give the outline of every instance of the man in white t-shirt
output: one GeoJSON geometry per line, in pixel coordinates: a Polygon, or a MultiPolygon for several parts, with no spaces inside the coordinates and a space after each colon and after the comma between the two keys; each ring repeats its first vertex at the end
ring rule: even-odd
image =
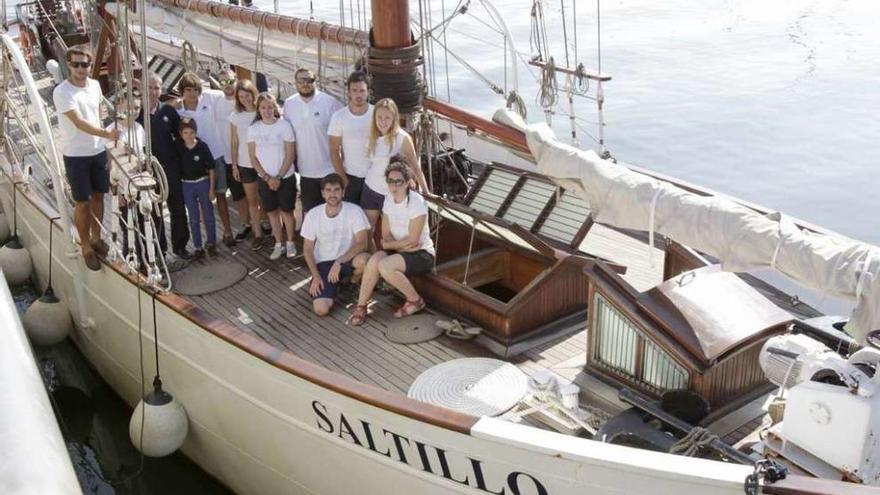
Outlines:
{"type": "Polygon", "coordinates": [[[234,72],[230,69],[224,68],[216,76],[224,95],[223,99],[216,102],[214,111],[215,125],[218,140],[223,150],[223,155],[215,159],[219,162],[221,158],[223,162],[222,168],[218,169],[214,166],[217,173],[223,172],[224,177],[217,177],[215,185],[215,195],[217,207],[223,229],[223,243],[229,247],[233,247],[237,243],[231,227],[228,203],[226,193],[228,188],[238,212],[241,225],[249,225],[249,213],[242,184],[234,179],[232,172],[231,128],[228,120],[229,116],[235,109],[235,89],[237,80],[234,72]]]}
{"type": "Polygon", "coordinates": [[[368,142],[374,107],[368,103],[369,89],[366,74],[360,71],[351,72],[347,82],[348,105],[340,109],[333,114],[328,128],[330,156],[334,169],[342,178],[344,189],[344,201],[360,205],[365,176],[371,164],[368,148],[368,142]]]}
{"type": "Polygon", "coordinates": [[[313,298],[313,310],[319,317],[329,314],[334,302],[338,284],[347,277],[359,278],[369,258],[367,251],[370,226],[365,214],[358,205],[343,201],[342,178],[334,173],[324,177],[320,184],[324,204],[314,208],[306,214],[301,231],[304,241],[304,256],[312,277],[308,292],[313,298]]]}
{"type": "Polygon", "coordinates": [[[90,270],[98,271],[101,266],[97,256],[107,254],[109,247],[101,238],[101,225],[104,209],[104,196],[109,190],[109,169],[103,139],[116,141],[121,133],[117,128],[104,129],[102,125],[101,105],[102,93],[99,82],[87,76],[93,59],[91,53],[83,49],[71,48],[66,53],[70,76],[53,90],[53,100],[59,119],[61,134],[61,147],[66,175],[75,204],[74,220],[79,237],[84,262],[90,270]]]}
{"type": "Polygon", "coordinates": [[[283,106],[283,116],[292,126],[296,137],[297,147],[296,165],[300,176],[300,196],[304,215],[313,207],[321,203],[322,199],[320,182],[322,178],[335,171],[330,157],[327,133],[331,117],[343,105],[333,97],[314,88],[316,79],[312,70],[301,68],[295,72],[295,82],[298,94],[288,97],[283,106]]]}

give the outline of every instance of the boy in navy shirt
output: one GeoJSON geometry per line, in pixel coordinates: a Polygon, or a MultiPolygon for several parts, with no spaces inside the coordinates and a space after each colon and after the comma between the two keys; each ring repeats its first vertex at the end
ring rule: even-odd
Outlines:
{"type": "Polygon", "coordinates": [[[175,142],[175,147],[178,155],[181,177],[183,198],[187,209],[193,243],[195,250],[193,256],[196,260],[204,255],[205,251],[202,246],[202,239],[200,221],[200,207],[203,214],[207,236],[207,242],[205,248],[210,256],[215,256],[217,252],[216,245],[216,231],[213,207],[215,175],[214,170],[214,159],[207,145],[197,138],[197,124],[192,118],[183,118],[180,122],[180,133],[181,139],[175,142]]]}

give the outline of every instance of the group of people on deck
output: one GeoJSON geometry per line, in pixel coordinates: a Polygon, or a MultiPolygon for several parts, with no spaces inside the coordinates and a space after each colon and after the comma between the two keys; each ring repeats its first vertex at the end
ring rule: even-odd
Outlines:
{"type": "MultiPolygon", "coordinates": [[[[133,153],[143,152],[143,125],[145,113],[149,115],[152,152],[167,174],[169,189],[167,204],[171,229],[171,252],[184,259],[218,255],[214,203],[223,229],[222,242],[230,247],[249,239],[253,251],[272,245],[270,260],[297,256],[296,231],[302,236],[303,255],[312,277],[308,288],[317,315],[329,314],[340,282],[361,283],[358,299],[348,322],[360,326],[367,316],[367,305],[380,278],[402,292],[406,300],[394,315],[399,318],[419,311],[426,305],[407,277],[429,272],[434,265],[434,248],[429,234],[427,201],[416,190],[428,191],[411,138],[400,126],[400,116],[394,100],[384,99],[370,105],[367,75],[354,71],[347,80],[347,106],[316,88],[316,78],[310,69],[299,69],[294,76],[297,93],[280,103],[268,92],[259,93],[250,79],[237,80],[233,70],[223,69],[216,77],[222,90],[205,89],[198,75],[187,72],[178,83],[180,98],[176,105],[161,103],[162,78],[147,73],[148,109],[131,112],[130,118],[103,128],[100,107],[101,92],[97,82],[88,76],[93,57],[87,50],[70,49],[66,55],[71,76],[55,88],[54,99],[62,133],[61,147],[67,177],[76,203],[75,218],[85,263],[91,270],[100,270],[99,256],[107,254],[108,246],[100,237],[104,195],[110,191],[109,167],[104,144],[121,139],[128,141],[133,153]],[[241,228],[233,233],[230,218],[227,190],[239,214],[241,228]],[[294,213],[298,194],[303,219],[299,230],[294,213]],[[261,224],[266,216],[271,227],[269,235],[261,224]],[[191,239],[195,252],[186,250],[191,239]],[[381,220],[381,232],[373,234],[381,220]]],[[[163,221],[156,221],[163,254],[167,248],[163,221]]]]}

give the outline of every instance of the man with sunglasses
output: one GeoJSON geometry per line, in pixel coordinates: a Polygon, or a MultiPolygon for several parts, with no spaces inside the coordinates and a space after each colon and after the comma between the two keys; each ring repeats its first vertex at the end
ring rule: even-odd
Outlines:
{"type": "Polygon", "coordinates": [[[88,77],[92,61],[92,54],[84,49],[74,47],[67,50],[66,57],[70,76],[53,90],[53,100],[59,119],[61,134],[60,146],[64,162],[66,175],[75,204],[74,220],[79,237],[84,262],[90,270],[97,271],[101,266],[97,256],[107,254],[109,247],[101,238],[101,226],[104,210],[104,196],[109,190],[110,183],[108,162],[103,140],[117,140],[121,132],[114,127],[105,130],[102,125],[101,103],[102,93],[99,83],[88,77]]]}
{"type": "Polygon", "coordinates": [[[294,73],[297,93],[286,100],[283,107],[283,116],[293,128],[297,144],[296,149],[296,166],[300,176],[300,194],[303,216],[313,207],[323,202],[321,191],[321,179],[335,171],[330,157],[328,135],[328,128],[332,115],[342,107],[341,103],[331,96],[315,88],[316,79],[312,70],[301,68],[294,73]]]}

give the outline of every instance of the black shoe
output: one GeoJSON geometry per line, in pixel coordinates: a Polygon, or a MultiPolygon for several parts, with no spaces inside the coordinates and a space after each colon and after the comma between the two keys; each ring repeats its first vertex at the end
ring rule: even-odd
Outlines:
{"type": "Polygon", "coordinates": [[[226,246],[231,248],[235,246],[237,242],[236,242],[235,238],[231,235],[224,235],[222,241],[226,246]]]}
{"type": "Polygon", "coordinates": [[[192,255],[192,259],[193,261],[198,260],[204,257],[205,253],[204,249],[200,248],[196,248],[198,249],[195,249],[192,255]]]}
{"type": "Polygon", "coordinates": [[[262,235],[264,236],[254,237],[251,242],[251,246],[253,251],[258,251],[262,249],[266,245],[266,241],[269,237],[266,235],[262,235]]]}
{"type": "Polygon", "coordinates": [[[174,255],[178,258],[182,260],[188,260],[192,259],[192,255],[188,250],[184,249],[183,250],[177,251],[173,251],[174,255]]]}
{"type": "Polygon", "coordinates": [[[214,257],[218,255],[218,253],[217,248],[215,244],[210,244],[210,243],[205,246],[208,255],[212,257],[214,257]]]}
{"type": "Polygon", "coordinates": [[[235,235],[234,239],[237,241],[242,241],[246,239],[250,236],[252,232],[252,228],[248,225],[243,228],[239,233],[235,235]]]}
{"type": "Polygon", "coordinates": [[[261,225],[261,229],[264,235],[268,235],[272,233],[272,229],[270,224],[266,223],[262,223],[261,225]]]}

